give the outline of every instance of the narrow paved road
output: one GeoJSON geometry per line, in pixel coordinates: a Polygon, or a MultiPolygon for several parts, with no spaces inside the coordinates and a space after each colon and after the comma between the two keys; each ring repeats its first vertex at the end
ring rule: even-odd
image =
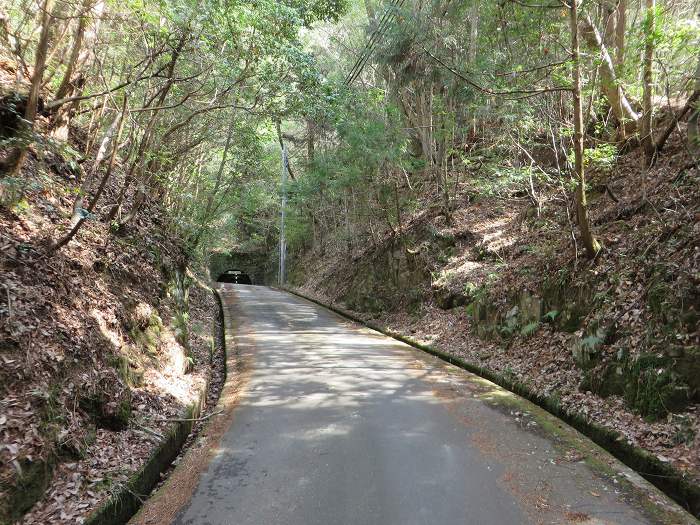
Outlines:
{"type": "Polygon", "coordinates": [[[225,284],[224,293],[237,351],[250,367],[250,375],[230,426],[188,505],[179,514],[176,524],[324,525],[343,524],[360,525],[574,523],[690,523],[690,516],[677,511],[663,496],[582,437],[532,405],[483,380],[396,341],[343,320],[331,312],[293,296],[264,287],[225,284]]]}

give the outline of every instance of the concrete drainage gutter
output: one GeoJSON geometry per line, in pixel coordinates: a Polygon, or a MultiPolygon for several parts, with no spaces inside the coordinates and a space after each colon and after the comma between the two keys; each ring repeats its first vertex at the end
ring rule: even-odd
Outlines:
{"type": "Polygon", "coordinates": [[[661,461],[649,452],[630,444],[618,433],[586,420],[583,416],[565,411],[556,400],[533,391],[527,386],[498,373],[450,354],[442,349],[421,343],[412,338],[371,322],[365,321],[345,309],[331,305],[287,287],[281,289],[332,311],[341,316],[435,356],[440,359],[486,379],[526,399],[567,423],[597,444],[658,488],[697,518],[700,518],[700,487],[687,480],[673,467],[661,461]]]}
{"type": "MultiPolygon", "coordinates": [[[[125,523],[139,510],[143,503],[160,479],[160,474],[166,470],[179,454],[193,427],[195,422],[186,420],[193,420],[198,418],[206,401],[209,387],[208,381],[199,393],[198,399],[185,410],[181,421],[174,422],[163,440],[153,452],[141,469],[134,473],[124,485],[105,502],[88,516],[83,525],[120,525],[125,523]]],[[[221,297],[218,291],[212,288],[219,310],[221,334],[219,334],[224,353],[226,353],[224,317],[224,311],[221,297]]]]}

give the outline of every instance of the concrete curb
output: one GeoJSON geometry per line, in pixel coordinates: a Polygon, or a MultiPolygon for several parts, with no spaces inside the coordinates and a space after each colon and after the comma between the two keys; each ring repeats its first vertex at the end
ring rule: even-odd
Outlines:
{"type": "Polygon", "coordinates": [[[673,467],[664,463],[647,451],[629,444],[616,432],[589,421],[579,414],[572,414],[564,410],[555,399],[535,393],[526,385],[484,367],[464,360],[438,348],[418,342],[412,338],[371,322],[365,321],[345,309],[331,305],[287,287],[277,288],[323,307],[343,317],[356,322],[378,332],[435,356],[442,360],[488,380],[542,408],[577,430],[658,488],[696,518],[700,518],[700,486],[690,483],[673,467]]]}
{"type": "MultiPolygon", "coordinates": [[[[89,515],[83,525],[120,525],[125,523],[138,512],[143,503],[160,479],[160,474],[168,468],[180,452],[194,425],[195,421],[179,421],[172,424],[164,440],[156,448],[141,469],[134,473],[123,487],[89,515]]],[[[195,419],[199,417],[206,400],[209,388],[208,380],[200,392],[197,400],[186,409],[181,417],[185,419],[195,419]]],[[[218,305],[221,322],[219,335],[224,346],[223,350],[226,357],[226,344],[223,303],[218,291],[209,287],[215,298],[218,305]]]]}

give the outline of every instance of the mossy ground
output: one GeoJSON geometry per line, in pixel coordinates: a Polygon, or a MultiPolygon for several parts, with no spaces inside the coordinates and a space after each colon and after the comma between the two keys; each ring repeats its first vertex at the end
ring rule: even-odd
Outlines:
{"type": "Polygon", "coordinates": [[[31,460],[25,458],[17,462],[21,473],[13,484],[0,487],[7,495],[0,503],[0,525],[9,525],[19,520],[26,511],[30,509],[43,494],[50,482],[54,466],[53,462],[39,459],[31,460]]]}
{"type": "Polygon", "coordinates": [[[476,377],[469,379],[481,385],[484,390],[479,397],[496,408],[521,411],[526,413],[538,424],[531,427],[532,431],[548,438],[562,455],[572,450],[577,451],[586,465],[598,475],[609,480],[614,480],[621,490],[648,514],[660,523],[692,523],[692,518],[685,513],[680,514],[669,505],[660,503],[665,500],[665,495],[643,480],[641,476],[618,461],[602,448],[580,433],[547,411],[523,398],[505,390],[485,379],[476,377]]]}

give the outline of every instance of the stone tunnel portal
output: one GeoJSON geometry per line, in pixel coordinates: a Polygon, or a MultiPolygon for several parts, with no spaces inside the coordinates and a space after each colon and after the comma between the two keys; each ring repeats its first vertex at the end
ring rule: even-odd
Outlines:
{"type": "Polygon", "coordinates": [[[252,280],[248,274],[240,270],[235,270],[231,269],[224,272],[217,277],[217,282],[224,283],[244,284],[248,285],[252,284],[252,280]]]}

